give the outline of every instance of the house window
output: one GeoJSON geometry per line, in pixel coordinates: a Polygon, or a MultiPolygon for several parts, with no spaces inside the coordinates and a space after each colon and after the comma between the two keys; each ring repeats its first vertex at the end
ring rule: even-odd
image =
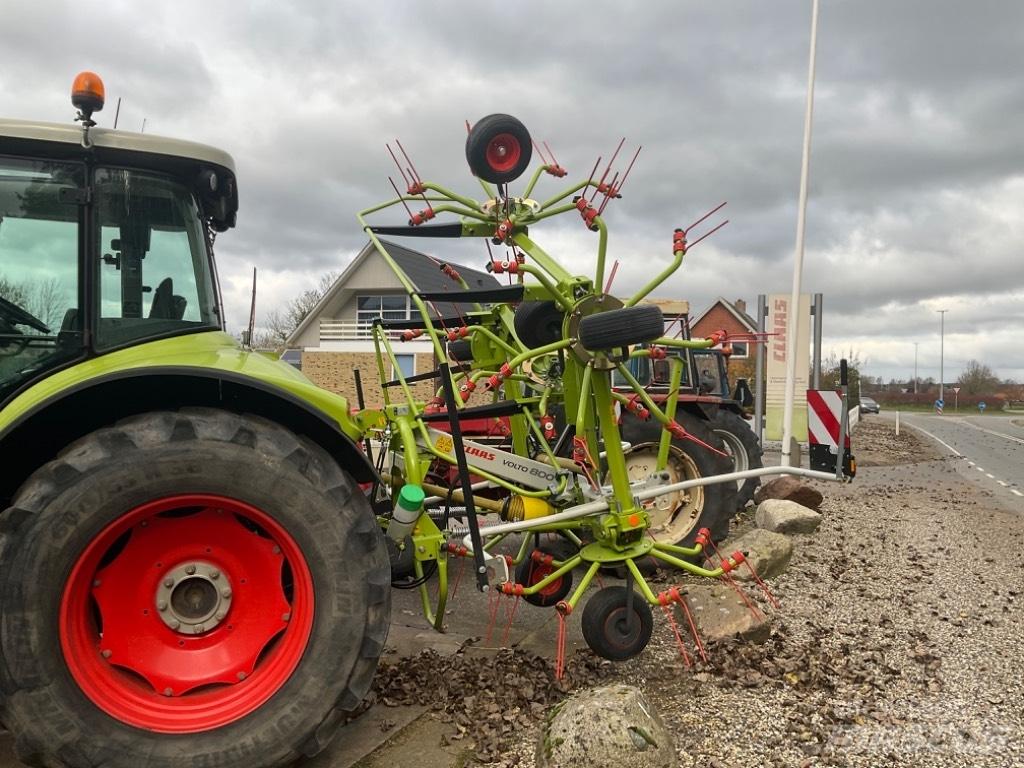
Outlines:
{"type": "Polygon", "coordinates": [[[411,354],[395,354],[398,365],[398,370],[392,369],[392,378],[397,380],[399,370],[403,378],[408,378],[415,375],[415,355],[411,354]]]}
{"type": "Polygon", "coordinates": [[[748,344],[745,342],[731,342],[733,350],[732,357],[735,358],[748,358],[748,344]]]}
{"type": "Polygon", "coordinates": [[[405,295],[367,295],[357,297],[357,321],[360,327],[370,327],[375,319],[396,320],[408,319],[410,315],[409,297],[405,295]]]}

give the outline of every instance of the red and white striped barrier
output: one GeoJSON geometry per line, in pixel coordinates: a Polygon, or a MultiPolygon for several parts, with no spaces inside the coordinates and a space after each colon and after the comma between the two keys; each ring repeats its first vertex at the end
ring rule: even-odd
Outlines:
{"type": "MultiPolygon", "coordinates": [[[[842,397],[840,391],[830,390],[807,390],[808,428],[810,445],[822,445],[830,447],[834,452],[838,452],[840,425],[842,410],[842,397]]],[[[850,447],[850,436],[847,430],[844,447],[850,447]]]]}

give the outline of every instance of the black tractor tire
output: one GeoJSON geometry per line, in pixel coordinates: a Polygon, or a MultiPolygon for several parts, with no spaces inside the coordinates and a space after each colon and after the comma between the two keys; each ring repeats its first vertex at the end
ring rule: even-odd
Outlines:
{"type": "Polygon", "coordinates": [[[455,340],[447,343],[447,352],[449,359],[461,363],[471,363],[473,359],[471,340],[465,339],[455,340]]]}
{"type": "MultiPolygon", "coordinates": [[[[571,592],[573,584],[573,578],[571,570],[551,584],[546,590],[529,595],[523,595],[523,599],[529,604],[540,607],[547,607],[554,606],[571,592]]],[[[531,586],[541,580],[556,569],[550,565],[543,565],[534,561],[531,550],[523,561],[517,566],[515,574],[516,582],[525,586],[531,586]]],[[[536,550],[555,559],[564,561],[573,555],[566,547],[550,544],[541,544],[536,550]]]]}
{"type": "Polygon", "coordinates": [[[505,184],[518,178],[529,166],[532,156],[532,141],[528,131],[521,121],[512,116],[498,113],[484,117],[473,126],[468,134],[465,149],[466,159],[473,174],[488,183],[505,184]]]}
{"type": "Polygon", "coordinates": [[[559,341],[563,338],[563,325],[565,316],[561,308],[553,301],[527,301],[521,303],[516,309],[514,319],[514,328],[517,336],[524,346],[531,350],[559,341]]]}
{"type": "MultiPolygon", "coordinates": [[[[134,416],[81,438],[33,474],[22,486],[1,519],[7,544],[0,568],[0,685],[5,695],[2,722],[14,736],[16,756],[28,765],[121,768],[243,768],[284,766],[324,749],[345,712],[357,709],[370,687],[388,633],[390,617],[390,570],[382,533],[366,499],[350,476],[317,444],[263,418],[211,409],[192,408],[134,416]],[[273,540],[283,542],[283,570],[252,568],[248,575],[268,573],[293,611],[280,617],[289,623],[264,649],[251,673],[229,689],[246,696],[240,685],[255,685],[261,674],[275,680],[268,699],[250,699],[237,718],[214,727],[183,732],[135,725],[108,713],[109,699],[87,695],[65,650],[66,601],[75,607],[71,614],[94,635],[101,619],[89,553],[105,553],[99,567],[109,568],[140,538],[166,524],[190,538],[200,527],[188,508],[151,516],[152,528],[137,528],[135,513],[178,500],[187,507],[187,499],[215,499],[257,511],[267,528],[244,525],[242,516],[211,506],[197,513],[241,524],[240,541],[257,541],[265,553],[273,540]],[[298,621],[305,634],[290,673],[263,666],[283,648],[298,621]],[[81,570],[92,599],[72,600],[81,570]],[[302,577],[292,577],[292,562],[302,565],[302,577]],[[297,603],[300,582],[309,602],[297,603]],[[111,535],[120,535],[119,544],[105,548],[111,535]]],[[[111,664],[107,673],[120,691],[142,690],[148,707],[165,700],[149,686],[111,664]]],[[[241,621],[245,579],[235,577],[235,599],[224,621],[241,621]]],[[[142,616],[126,630],[132,639],[147,620],[160,619],[142,616]]],[[[133,581],[127,578],[115,588],[130,591],[133,581]]],[[[110,640],[103,635],[91,655],[110,640]]]]}
{"type": "Polygon", "coordinates": [[[584,606],[581,623],[582,634],[589,647],[600,657],[615,661],[622,661],[639,655],[649,643],[653,628],[653,616],[649,605],[643,597],[634,591],[632,597],[632,624],[628,620],[628,601],[630,588],[622,586],[611,586],[601,589],[591,596],[584,606]]]}
{"type": "MultiPolygon", "coordinates": [[[[736,469],[757,469],[763,467],[763,452],[762,447],[749,422],[736,413],[722,408],[711,421],[712,430],[723,440],[727,451],[734,455],[734,465],[736,469]]],[[[752,501],[755,492],[760,483],[760,477],[747,479],[738,483],[736,502],[738,509],[742,509],[752,501]]]]}
{"type": "MultiPolygon", "coordinates": [[[[730,521],[737,511],[735,483],[717,483],[689,491],[689,508],[677,513],[671,525],[662,530],[658,527],[652,527],[651,534],[662,542],[691,547],[700,528],[709,528],[715,541],[723,540],[728,534],[730,521]]],[[[672,455],[670,459],[687,471],[684,476],[676,479],[693,479],[732,472],[732,459],[713,452],[693,441],[673,438],[671,442],[672,455]]],[[[621,438],[629,442],[636,452],[644,451],[651,457],[650,467],[653,472],[662,428],[653,418],[643,422],[629,413],[622,413],[621,438]]],[[[675,419],[687,432],[716,449],[724,452],[724,445],[720,437],[712,432],[709,423],[689,413],[677,411],[675,419]]]]}
{"type": "Polygon", "coordinates": [[[585,349],[592,351],[615,349],[651,341],[664,335],[664,319],[659,307],[651,305],[642,305],[612,310],[584,317],[580,322],[578,335],[581,343],[585,349]]]}

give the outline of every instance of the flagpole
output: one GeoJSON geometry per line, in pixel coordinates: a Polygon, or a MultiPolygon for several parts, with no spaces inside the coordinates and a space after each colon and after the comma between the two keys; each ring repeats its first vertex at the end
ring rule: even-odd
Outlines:
{"type": "Polygon", "coordinates": [[[797,354],[796,347],[798,326],[802,319],[798,317],[803,263],[809,167],[812,127],[819,0],[812,0],[811,34],[801,173],[791,298],[787,313],[786,361],[787,365],[783,422],[783,435],[781,465],[792,466],[791,450],[797,354]]]}

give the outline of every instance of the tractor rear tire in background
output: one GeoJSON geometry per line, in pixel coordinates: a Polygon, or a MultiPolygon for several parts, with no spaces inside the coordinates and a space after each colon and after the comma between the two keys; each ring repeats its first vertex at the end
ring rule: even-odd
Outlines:
{"type": "MultiPolygon", "coordinates": [[[[762,458],[763,454],[762,447],[749,422],[733,411],[720,409],[711,423],[712,431],[721,438],[728,453],[733,456],[735,471],[763,468],[762,458]]],[[[737,509],[742,509],[751,501],[760,482],[760,478],[749,478],[737,483],[737,495],[736,499],[737,509]]]]}
{"type": "MultiPolygon", "coordinates": [[[[651,533],[658,541],[685,546],[692,545],[699,529],[707,527],[716,541],[725,538],[729,531],[729,524],[737,509],[735,483],[717,483],[655,498],[649,512],[651,519],[651,533]]],[[[723,474],[732,471],[732,459],[718,454],[691,441],[673,438],[671,444],[667,470],[670,474],[670,483],[723,474]]],[[[626,455],[627,469],[633,481],[644,479],[655,471],[659,442],[663,429],[652,419],[642,422],[630,413],[622,413],[621,438],[632,444],[632,450],[626,455]]],[[[685,412],[677,412],[675,419],[688,433],[719,450],[724,451],[723,440],[712,432],[707,422],[685,412]]]]}
{"type": "Polygon", "coordinates": [[[382,533],[365,498],[349,475],[319,446],[263,418],[199,408],[138,415],[79,439],[26,481],[2,517],[7,543],[0,571],[0,684],[4,693],[3,723],[14,736],[18,758],[31,765],[123,768],[249,768],[287,765],[326,746],[344,712],[357,708],[369,688],[390,627],[390,570],[382,533]]]}

